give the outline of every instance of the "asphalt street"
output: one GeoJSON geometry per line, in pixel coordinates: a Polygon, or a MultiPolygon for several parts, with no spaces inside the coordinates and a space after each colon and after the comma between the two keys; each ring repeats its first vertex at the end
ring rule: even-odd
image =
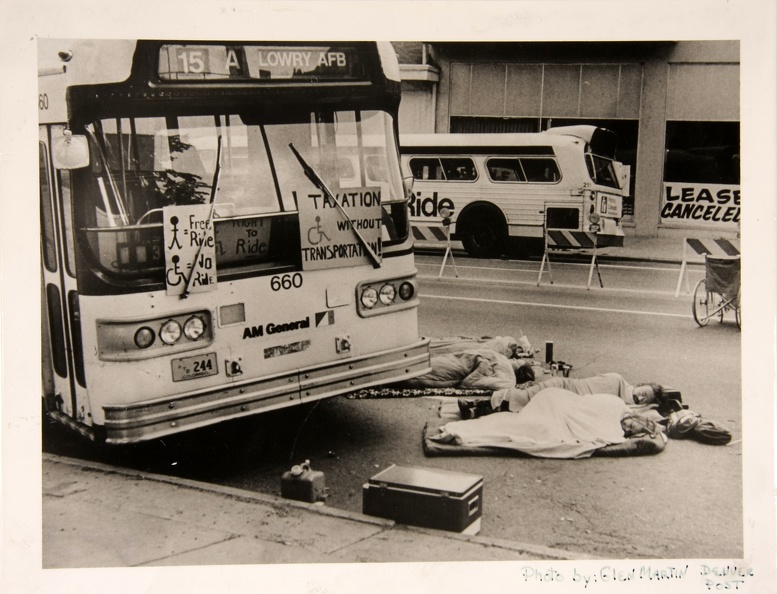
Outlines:
{"type": "MultiPolygon", "coordinates": [[[[554,283],[535,286],[539,262],[457,260],[460,276],[438,279],[440,254],[418,257],[421,298],[418,321],[423,336],[488,336],[525,334],[536,348],[554,340],[556,357],[573,365],[573,378],[616,370],[633,382],[651,380],[679,388],[691,409],[728,427],[734,435],[731,445],[719,447],[674,440],[660,456],[622,459],[554,460],[497,457],[425,458],[421,446],[421,432],[425,422],[438,416],[438,399],[357,399],[339,397],[305,408],[283,411],[111,453],[104,462],[279,496],[281,475],[293,465],[309,459],[313,468],[324,472],[329,490],[328,507],[360,513],[363,485],[368,478],[391,464],[431,467],[483,475],[485,479],[482,536],[524,542],[609,558],[738,558],[743,552],[740,334],[731,318],[700,329],[691,318],[689,295],[673,296],[678,268],[664,265],[601,264],[604,286],[586,289],[587,263],[554,264],[554,283]]],[[[58,450],[72,456],[71,446],[58,450]]],[[[79,448],[78,455],[93,456],[79,448]]]]}

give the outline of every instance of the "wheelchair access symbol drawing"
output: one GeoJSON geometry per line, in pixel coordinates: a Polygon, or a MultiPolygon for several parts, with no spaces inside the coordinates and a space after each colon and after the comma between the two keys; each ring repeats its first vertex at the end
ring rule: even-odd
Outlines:
{"type": "Polygon", "coordinates": [[[171,256],[172,268],[166,268],[166,283],[168,287],[174,287],[187,282],[187,275],[181,271],[179,263],[181,258],[177,255],[171,256]]]}
{"type": "Polygon", "coordinates": [[[316,215],[315,220],[316,223],[315,226],[309,228],[307,232],[308,243],[311,245],[317,245],[321,243],[324,239],[328,242],[331,242],[331,237],[322,230],[321,223],[321,217],[316,215]]]}

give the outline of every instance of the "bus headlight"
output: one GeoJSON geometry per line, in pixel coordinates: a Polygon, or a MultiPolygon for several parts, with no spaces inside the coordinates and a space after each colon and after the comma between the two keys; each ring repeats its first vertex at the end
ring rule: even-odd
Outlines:
{"type": "Polygon", "coordinates": [[[102,361],[117,361],[140,360],[201,348],[213,343],[213,327],[211,311],[205,309],[185,311],[155,318],[137,319],[100,319],[96,321],[98,357],[102,361]]]}
{"type": "Polygon", "coordinates": [[[148,348],[154,342],[155,338],[155,333],[151,328],[147,327],[142,327],[138,329],[134,336],[134,341],[137,346],[142,349],[148,348]]]}
{"type": "Polygon", "coordinates": [[[591,212],[588,217],[589,221],[593,224],[598,224],[600,220],[600,216],[599,214],[595,212],[591,212]]]}
{"type": "Polygon", "coordinates": [[[360,317],[369,317],[393,313],[417,307],[418,302],[416,297],[417,289],[413,276],[404,277],[377,279],[373,281],[367,281],[357,286],[356,298],[357,312],[360,317]]]}
{"type": "Polygon", "coordinates": [[[183,329],[184,334],[190,341],[195,341],[203,335],[205,331],[205,324],[202,318],[198,316],[191,316],[185,323],[183,329]]]}
{"type": "Polygon", "coordinates": [[[393,302],[396,297],[396,290],[392,284],[386,284],[381,287],[379,295],[380,301],[385,305],[389,305],[393,302]]]}
{"type": "Polygon", "coordinates": [[[163,342],[168,345],[173,345],[180,339],[182,332],[180,324],[174,320],[169,320],[163,324],[159,332],[159,336],[162,341],[163,342]]]}
{"type": "Polygon", "coordinates": [[[403,282],[399,288],[399,295],[402,300],[406,301],[412,298],[414,295],[415,290],[413,284],[409,282],[403,282]]]}
{"type": "Polygon", "coordinates": [[[368,309],[372,309],[377,304],[378,298],[378,293],[375,289],[370,287],[364,290],[361,295],[360,299],[363,306],[368,309]]]}

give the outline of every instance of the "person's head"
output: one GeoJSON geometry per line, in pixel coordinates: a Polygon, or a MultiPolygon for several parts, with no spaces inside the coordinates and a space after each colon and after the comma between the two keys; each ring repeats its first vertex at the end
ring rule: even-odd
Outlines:
{"type": "Polygon", "coordinates": [[[531,364],[528,361],[516,360],[511,361],[516,380],[516,384],[521,384],[534,381],[535,377],[534,371],[531,364]]]}
{"type": "Polygon", "coordinates": [[[629,412],[624,415],[621,419],[621,426],[626,437],[645,435],[655,436],[660,430],[659,426],[655,421],[637,413],[629,412]]]}
{"type": "Polygon", "coordinates": [[[663,387],[657,383],[647,382],[639,384],[633,388],[632,396],[635,404],[660,404],[665,400],[665,396],[663,387]]]}

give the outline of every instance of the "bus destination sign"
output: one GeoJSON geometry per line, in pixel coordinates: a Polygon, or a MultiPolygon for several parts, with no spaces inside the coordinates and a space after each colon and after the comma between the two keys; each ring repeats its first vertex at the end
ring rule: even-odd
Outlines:
{"type": "Polygon", "coordinates": [[[355,47],[344,45],[319,45],[303,46],[216,44],[164,44],[159,51],[158,75],[162,80],[191,82],[198,81],[261,81],[265,82],[284,81],[312,83],[357,81],[366,79],[360,56],[355,47]]]}

